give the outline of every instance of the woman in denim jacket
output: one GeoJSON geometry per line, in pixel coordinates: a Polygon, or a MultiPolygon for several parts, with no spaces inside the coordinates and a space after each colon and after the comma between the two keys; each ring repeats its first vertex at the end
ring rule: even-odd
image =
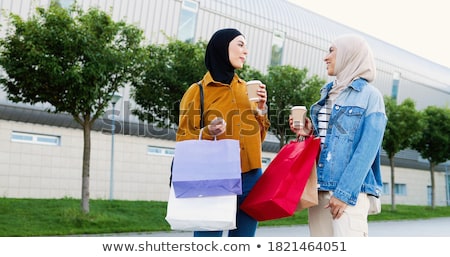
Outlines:
{"type": "Polygon", "coordinates": [[[382,94],[370,82],[374,81],[376,69],[372,52],[364,38],[354,35],[345,35],[337,38],[331,45],[328,53],[324,60],[327,66],[328,76],[335,76],[335,80],[324,86],[320,92],[321,96],[319,101],[312,105],[310,111],[311,120],[306,120],[306,128],[296,129],[291,125],[291,130],[299,136],[305,136],[313,134],[321,138],[321,150],[317,165],[317,172],[319,188],[319,204],[308,209],[310,236],[368,236],[368,223],[367,218],[370,206],[368,195],[379,196],[382,188],[382,183],[380,165],[380,150],[387,120],[385,113],[385,108],[382,94]]]}

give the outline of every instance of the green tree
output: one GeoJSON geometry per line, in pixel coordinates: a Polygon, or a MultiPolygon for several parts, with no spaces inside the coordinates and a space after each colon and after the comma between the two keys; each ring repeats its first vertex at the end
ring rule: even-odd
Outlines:
{"type": "Polygon", "coordinates": [[[432,195],[432,208],[435,209],[435,185],[434,170],[437,165],[450,159],[450,110],[448,107],[444,108],[440,108],[435,106],[429,106],[421,112],[421,117],[420,121],[421,125],[421,133],[419,137],[415,138],[411,146],[420,153],[421,157],[429,161],[430,167],[429,165],[430,170],[432,195]]]}
{"type": "Polygon", "coordinates": [[[178,124],[179,114],[179,103],[185,91],[191,84],[201,80],[206,70],[204,62],[204,54],[207,44],[203,41],[199,41],[194,44],[183,42],[179,40],[169,39],[169,43],[164,45],[149,45],[146,49],[148,58],[145,59],[143,76],[142,80],[133,82],[131,95],[138,106],[131,112],[138,116],[140,120],[148,121],[148,123],[163,127],[169,127],[178,124]]]}
{"type": "Polygon", "coordinates": [[[385,96],[386,113],[388,120],[382,144],[383,148],[386,152],[390,162],[391,178],[391,209],[396,210],[395,199],[395,182],[394,169],[395,165],[394,161],[394,157],[396,153],[411,146],[412,140],[413,138],[417,137],[418,132],[420,132],[419,125],[419,121],[420,117],[419,112],[416,111],[414,101],[409,98],[405,100],[399,105],[397,105],[396,101],[390,97],[385,96]]]}
{"type": "Polygon", "coordinates": [[[321,86],[326,82],[315,75],[309,78],[307,76],[307,68],[299,69],[289,65],[282,66],[270,66],[264,80],[267,87],[269,108],[269,117],[271,124],[271,131],[280,141],[280,149],[293,135],[290,130],[288,120],[291,107],[297,105],[305,105],[308,109],[320,97],[319,93],[321,86]]]}
{"type": "Polygon", "coordinates": [[[259,80],[265,83],[264,80],[265,78],[263,74],[259,71],[247,65],[244,65],[242,69],[240,69],[236,70],[236,72],[239,76],[241,78],[246,81],[255,80],[259,80]]]}
{"type": "Polygon", "coordinates": [[[12,25],[5,38],[0,40],[0,63],[6,74],[2,74],[0,81],[6,92],[9,99],[15,102],[34,103],[47,103],[51,105],[50,112],[70,114],[83,129],[84,141],[82,175],[81,209],[84,213],[89,213],[89,185],[90,169],[91,129],[94,121],[100,117],[109,103],[114,92],[138,76],[140,60],[142,53],[140,44],[143,39],[143,32],[139,29],[121,22],[114,22],[109,15],[93,7],[85,12],[81,8],[74,5],[69,9],[62,8],[57,1],[52,1],[48,9],[38,7],[35,14],[26,21],[17,15],[10,13],[9,20],[12,25]]]}

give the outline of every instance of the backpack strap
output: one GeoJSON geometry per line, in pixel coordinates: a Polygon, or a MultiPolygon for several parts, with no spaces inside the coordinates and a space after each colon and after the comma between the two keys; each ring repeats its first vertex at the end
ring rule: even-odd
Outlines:
{"type": "Polygon", "coordinates": [[[203,111],[204,113],[204,101],[203,88],[200,80],[197,84],[199,86],[200,94],[200,119],[201,117],[200,124],[200,128],[203,128],[204,126],[203,111]]]}

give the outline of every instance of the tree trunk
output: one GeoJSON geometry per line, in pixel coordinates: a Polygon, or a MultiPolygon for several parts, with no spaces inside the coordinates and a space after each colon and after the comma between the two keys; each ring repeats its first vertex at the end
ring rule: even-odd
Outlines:
{"type": "Polygon", "coordinates": [[[279,134],[280,136],[280,140],[279,144],[280,150],[285,144],[285,134],[280,132],[279,134]]]}
{"type": "Polygon", "coordinates": [[[391,210],[394,211],[396,210],[395,195],[395,183],[394,166],[394,157],[392,156],[389,157],[390,162],[391,176],[391,210]]]}
{"type": "Polygon", "coordinates": [[[83,154],[82,178],[82,195],[81,208],[84,213],[89,213],[90,209],[89,205],[90,189],[89,191],[90,175],[90,162],[91,140],[90,136],[91,128],[90,121],[85,119],[83,126],[84,143],[83,154]]]}

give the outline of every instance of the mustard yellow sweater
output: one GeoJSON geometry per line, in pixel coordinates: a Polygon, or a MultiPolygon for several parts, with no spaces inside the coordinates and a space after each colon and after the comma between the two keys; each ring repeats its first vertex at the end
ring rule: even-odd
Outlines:
{"type": "MultiPolygon", "coordinates": [[[[213,80],[211,74],[207,72],[201,82],[204,94],[204,111],[203,115],[205,128],[202,132],[202,139],[212,140],[214,138],[209,133],[207,126],[215,117],[221,117],[225,120],[227,125],[226,132],[217,137],[217,140],[224,139],[234,139],[239,140],[240,144],[241,167],[242,173],[247,172],[253,169],[262,167],[261,159],[262,145],[270,125],[267,114],[261,116],[256,112],[257,104],[249,101],[246,88],[246,83],[235,74],[230,86],[213,80]]],[[[176,141],[190,140],[199,138],[200,129],[200,93],[198,85],[195,83],[188,88],[183,97],[180,104],[180,110],[179,125],[176,137],[176,141]]]]}

